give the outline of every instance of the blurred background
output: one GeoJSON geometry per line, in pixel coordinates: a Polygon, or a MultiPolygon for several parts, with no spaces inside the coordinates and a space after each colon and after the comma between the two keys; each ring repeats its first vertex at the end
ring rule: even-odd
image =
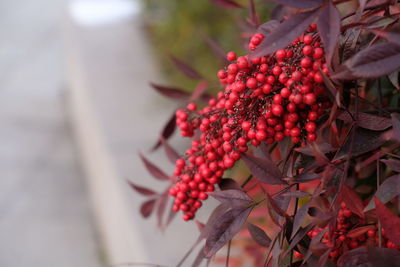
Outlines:
{"type": "MultiPolygon", "coordinates": [[[[213,83],[215,75],[222,62],[210,48],[210,40],[218,43],[223,50],[242,53],[247,36],[241,34],[246,28],[247,9],[224,9],[207,0],[39,0],[35,1],[1,0],[0,5],[0,121],[1,125],[0,174],[0,266],[13,267],[38,266],[72,266],[77,267],[142,265],[146,263],[174,266],[183,256],[197,238],[196,224],[184,223],[177,218],[165,232],[158,229],[155,216],[144,220],[138,211],[146,198],[132,191],[127,182],[131,181],[161,193],[169,186],[151,178],[138,157],[140,151],[167,173],[172,173],[173,167],[168,161],[162,151],[150,152],[164,125],[178,105],[174,101],[162,98],[149,86],[150,82],[180,87],[191,92],[199,82],[186,77],[176,69],[170,59],[171,54],[187,62],[213,83]]],[[[257,6],[262,22],[269,17],[269,4],[257,6]]],[[[205,221],[213,205],[212,201],[199,215],[199,220],[205,221]]],[[[174,137],[171,142],[180,152],[187,145],[174,137]]],[[[236,1],[246,6],[248,1],[236,1]]]]}

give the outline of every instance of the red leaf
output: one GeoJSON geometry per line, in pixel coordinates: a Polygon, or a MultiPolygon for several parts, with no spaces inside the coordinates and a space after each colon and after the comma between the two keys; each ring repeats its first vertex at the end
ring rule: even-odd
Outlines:
{"type": "Polygon", "coordinates": [[[400,67],[400,45],[392,43],[387,42],[385,43],[379,43],[362,50],[355,55],[344,63],[344,65],[348,70],[344,69],[339,71],[332,75],[332,78],[339,79],[347,80],[351,80],[355,78],[375,78],[392,73],[400,67]]]}
{"type": "Polygon", "coordinates": [[[212,192],[208,193],[208,194],[222,203],[225,203],[233,207],[246,206],[253,202],[253,199],[247,195],[244,191],[235,189],[230,189],[228,190],[220,191],[216,192],[212,192]]]}
{"type": "Polygon", "coordinates": [[[393,129],[394,133],[394,137],[396,140],[400,142],[400,114],[396,113],[393,113],[391,114],[392,120],[393,129]]]}
{"type": "Polygon", "coordinates": [[[360,248],[353,249],[346,252],[338,259],[337,266],[340,267],[353,267],[358,266],[375,267],[379,267],[383,266],[388,267],[397,267],[400,260],[400,252],[396,250],[387,248],[371,247],[358,247],[360,248]]]}
{"type": "Polygon", "coordinates": [[[160,139],[161,142],[164,148],[166,154],[171,163],[175,164],[177,159],[181,158],[174,148],[171,147],[165,138],[161,136],[160,139]]]}
{"type": "Polygon", "coordinates": [[[349,231],[346,235],[346,237],[351,238],[356,238],[364,234],[369,230],[371,229],[375,229],[375,226],[371,225],[365,225],[367,226],[363,226],[356,228],[355,228],[349,231]]]}
{"type": "Polygon", "coordinates": [[[155,203],[156,203],[156,199],[152,199],[143,203],[140,208],[140,211],[143,217],[146,218],[150,216],[154,209],[155,203]]]}
{"type": "Polygon", "coordinates": [[[243,6],[232,0],[209,0],[212,2],[224,8],[243,8],[243,6]]]}
{"type": "Polygon", "coordinates": [[[309,9],[317,7],[323,4],[323,0],[266,0],[269,1],[274,2],[279,4],[296,8],[303,9],[309,9]]]}
{"type": "Polygon", "coordinates": [[[339,12],[335,6],[329,1],[328,7],[324,8],[317,21],[318,30],[320,34],[326,53],[326,60],[330,66],[331,59],[335,50],[339,38],[340,32],[340,28],[341,20],[339,12]]]}
{"type": "Polygon", "coordinates": [[[169,87],[164,86],[152,83],[149,84],[156,90],[156,91],[165,96],[169,98],[176,99],[185,99],[189,97],[191,95],[179,88],[169,87]]]}
{"type": "MultiPolygon", "coordinates": [[[[400,175],[395,175],[388,178],[380,185],[375,194],[375,197],[379,198],[381,202],[385,203],[384,204],[388,202],[394,198],[400,195],[400,175]]],[[[372,199],[366,207],[365,207],[364,211],[368,211],[374,208],[374,202],[372,199]]]]}
{"type": "Polygon", "coordinates": [[[347,208],[360,217],[363,218],[365,217],[363,210],[364,210],[364,205],[361,199],[355,191],[346,184],[344,184],[340,193],[340,198],[339,196],[340,201],[339,203],[343,201],[344,202],[346,203],[347,207],[347,208]]]}
{"type": "Polygon", "coordinates": [[[388,234],[386,237],[397,245],[400,246],[400,217],[394,214],[376,197],[374,199],[376,208],[376,212],[378,216],[379,220],[381,224],[384,229],[388,234]]]}
{"type": "MultiPolygon", "coordinates": [[[[162,131],[161,136],[165,139],[167,140],[174,132],[176,128],[176,121],[175,112],[165,125],[162,131]]],[[[156,150],[161,144],[161,140],[159,139],[157,143],[154,146],[152,150],[156,150]]]]}
{"type": "Polygon", "coordinates": [[[210,230],[204,249],[205,255],[209,258],[211,257],[227,243],[238,233],[247,219],[253,207],[248,207],[244,208],[235,208],[230,210],[223,214],[215,221],[210,230]]]}
{"type": "Polygon", "coordinates": [[[209,235],[212,230],[212,228],[219,218],[221,216],[229,209],[229,206],[224,204],[221,204],[217,206],[210,215],[206,223],[205,227],[202,232],[201,235],[202,238],[208,238],[209,235]]]}
{"type": "Polygon", "coordinates": [[[399,172],[400,172],[400,160],[390,159],[382,159],[381,162],[384,162],[388,167],[394,171],[399,172]]]}
{"type": "Polygon", "coordinates": [[[271,243],[271,240],[267,235],[264,230],[263,230],[254,224],[248,223],[248,229],[251,236],[256,243],[261,246],[265,247],[269,247],[271,243]]]}
{"type": "Polygon", "coordinates": [[[179,59],[173,56],[170,56],[171,59],[177,68],[184,74],[188,77],[194,79],[201,79],[202,77],[200,74],[186,63],[179,59]]]}
{"type": "Polygon", "coordinates": [[[241,186],[234,180],[230,178],[225,178],[220,180],[222,181],[218,184],[220,188],[222,191],[231,189],[242,190],[241,186]]]}
{"type": "Polygon", "coordinates": [[[302,34],[307,27],[314,21],[320,12],[319,13],[319,9],[310,11],[297,14],[285,21],[275,28],[273,32],[272,31],[257,48],[254,52],[252,52],[250,57],[253,58],[268,55],[283,47],[287,46],[301,34],[302,34]]]}
{"type": "Polygon", "coordinates": [[[152,176],[157,179],[162,180],[169,180],[169,176],[166,174],[146,158],[140,153],[138,154],[145,165],[145,166],[152,176]]]}
{"type": "Polygon", "coordinates": [[[148,196],[152,195],[156,195],[157,193],[154,191],[150,189],[140,186],[137,185],[130,181],[128,181],[128,183],[131,187],[133,189],[140,194],[148,196]]]}
{"type": "Polygon", "coordinates": [[[345,121],[347,123],[353,123],[353,118],[357,119],[357,126],[367,129],[377,131],[381,131],[386,129],[392,126],[392,121],[388,118],[361,112],[355,113],[351,113],[351,115],[347,112],[342,112],[338,115],[337,119],[345,121]]]}
{"type": "Polygon", "coordinates": [[[302,183],[303,182],[307,182],[320,178],[320,175],[319,175],[315,173],[303,173],[299,175],[293,178],[295,179],[292,179],[296,182],[302,183]]]}
{"type": "Polygon", "coordinates": [[[287,184],[283,179],[282,181],[283,176],[277,166],[270,160],[266,158],[260,158],[247,154],[242,154],[242,158],[245,163],[250,170],[252,174],[262,182],[269,184],[287,184]]]}

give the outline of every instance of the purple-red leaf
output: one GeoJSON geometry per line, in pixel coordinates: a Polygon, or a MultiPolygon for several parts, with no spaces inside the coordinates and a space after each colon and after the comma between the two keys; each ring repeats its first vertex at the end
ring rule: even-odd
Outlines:
{"type": "Polygon", "coordinates": [[[163,228],[163,218],[168,202],[169,193],[167,189],[159,198],[157,202],[157,207],[156,216],[157,214],[158,227],[163,228]]]}
{"type": "Polygon", "coordinates": [[[317,7],[323,4],[323,0],[266,0],[269,1],[273,2],[286,6],[288,6],[301,9],[309,9],[317,7]]]}
{"type": "Polygon", "coordinates": [[[179,88],[171,87],[164,86],[152,83],[149,84],[156,90],[156,91],[165,96],[169,98],[176,99],[185,99],[189,97],[191,95],[179,88]]]}
{"type": "Polygon", "coordinates": [[[174,56],[171,56],[170,58],[178,69],[184,74],[188,77],[194,79],[201,79],[202,77],[200,74],[186,63],[179,59],[174,56]]]}
{"type": "Polygon", "coordinates": [[[206,81],[200,81],[197,85],[195,89],[190,97],[189,102],[194,101],[198,99],[203,95],[205,91],[208,87],[208,82],[206,81]]]}
{"type": "Polygon", "coordinates": [[[214,223],[211,228],[206,242],[204,250],[206,257],[210,258],[220,249],[234,237],[241,229],[246,220],[250,213],[253,207],[249,207],[243,208],[242,207],[229,210],[218,218],[214,223]]]}
{"type": "Polygon", "coordinates": [[[169,180],[169,176],[155,165],[146,158],[140,153],[138,154],[145,165],[145,166],[152,176],[157,179],[162,180],[169,180]]]}
{"type": "Polygon", "coordinates": [[[229,206],[225,204],[221,204],[217,206],[210,215],[206,223],[205,227],[202,232],[201,235],[202,238],[206,238],[207,239],[209,235],[220,216],[221,216],[225,213],[226,213],[229,208],[229,206]]]}
{"type": "Polygon", "coordinates": [[[143,217],[146,218],[150,216],[154,209],[155,203],[156,203],[156,199],[152,199],[143,203],[140,208],[140,211],[143,217]]]}
{"type": "Polygon", "coordinates": [[[307,182],[320,178],[320,175],[319,175],[315,173],[303,173],[299,175],[295,177],[294,176],[294,181],[297,182],[301,183],[303,182],[307,182]]]}
{"type": "Polygon", "coordinates": [[[319,16],[317,22],[318,30],[320,34],[326,53],[326,59],[329,65],[335,49],[335,48],[338,43],[340,32],[340,26],[341,20],[339,12],[335,6],[329,1],[328,6],[322,10],[322,12],[319,16]]]}
{"type": "Polygon", "coordinates": [[[247,195],[243,190],[231,189],[227,190],[214,192],[207,193],[222,203],[225,203],[233,207],[245,206],[248,205],[253,202],[252,198],[247,195]]]}
{"type": "MultiPolygon", "coordinates": [[[[162,131],[161,136],[166,140],[170,138],[174,132],[176,128],[176,118],[175,113],[174,113],[165,125],[162,131]]],[[[161,144],[161,140],[159,139],[155,145],[154,144],[153,150],[156,150],[161,144]]]]}
{"type": "Polygon", "coordinates": [[[372,30],[372,32],[379,36],[384,38],[388,40],[390,42],[395,43],[399,45],[400,45],[400,34],[397,32],[384,31],[376,30],[372,30]]]}
{"type": "Polygon", "coordinates": [[[374,199],[376,208],[376,213],[382,226],[387,234],[387,238],[393,242],[398,246],[400,246],[400,217],[392,213],[379,199],[375,197],[374,199]]]}
{"type": "MultiPolygon", "coordinates": [[[[378,188],[375,194],[375,197],[379,198],[379,200],[385,204],[394,198],[400,195],[400,175],[395,175],[386,179],[378,188]]],[[[365,207],[364,211],[368,211],[374,208],[375,207],[374,202],[372,199],[366,207],[365,207]]]]}
{"type": "Polygon", "coordinates": [[[156,192],[150,189],[140,186],[137,185],[130,181],[128,181],[128,183],[132,189],[133,189],[137,192],[142,195],[149,196],[158,194],[156,192]]]}
{"type": "Polygon", "coordinates": [[[357,238],[362,235],[366,233],[367,231],[371,229],[375,229],[375,226],[373,225],[365,225],[367,226],[363,226],[355,228],[349,231],[346,235],[346,237],[351,238],[357,238]]]}
{"type": "Polygon", "coordinates": [[[302,34],[307,27],[315,20],[319,13],[319,9],[310,11],[297,14],[282,23],[273,30],[261,43],[254,52],[251,53],[251,58],[253,58],[268,55],[283,47],[287,46],[301,34],[302,34]]]}
{"type": "Polygon", "coordinates": [[[334,78],[339,79],[350,80],[356,78],[375,78],[389,74],[397,70],[400,66],[400,45],[394,43],[386,42],[384,43],[379,43],[362,50],[354,56],[345,62],[344,65],[348,70],[343,69],[342,71],[339,71],[333,75],[334,78]]]}
{"type": "Polygon", "coordinates": [[[283,176],[278,168],[270,159],[264,158],[260,158],[247,154],[242,154],[242,158],[245,163],[250,170],[253,175],[261,181],[268,184],[287,184],[283,179],[282,181],[283,176]]]}
{"type": "Polygon", "coordinates": [[[243,8],[243,6],[232,0],[209,0],[212,2],[224,8],[243,8]]]}
{"type": "Polygon", "coordinates": [[[282,196],[289,197],[293,197],[298,198],[307,197],[311,196],[311,194],[303,191],[295,190],[297,191],[289,192],[282,194],[282,196]]]}
{"type": "Polygon", "coordinates": [[[396,113],[392,113],[391,115],[393,128],[394,136],[395,139],[400,142],[400,114],[396,113]]]}
{"type": "Polygon", "coordinates": [[[257,14],[256,11],[254,0],[249,0],[249,5],[248,9],[249,9],[250,20],[252,24],[256,27],[260,26],[259,25],[259,19],[257,14]]]}
{"type": "Polygon", "coordinates": [[[234,180],[230,178],[223,178],[218,185],[222,191],[231,189],[242,190],[241,186],[234,180]]]}
{"type": "Polygon", "coordinates": [[[256,243],[261,246],[265,247],[269,247],[271,243],[271,240],[267,235],[264,230],[263,230],[254,224],[248,223],[248,229],[251,236],[256,243]]]}
{"type": "Polygon", "coordinates": [[[207,43],[210,48],[214,53],[215,55],[219,57],[224,64],[230,63],[229,62],[226,57],[226,53],[217,42],[212,39],[208,36],[206,35],[202,35],[203,38],[207,43]]]}
{"type": "Polygon", "coordinates": [[[360,247],[358,248],[352,249],[344,253],[339,259],[337,263],[337,267],[381,267],[383,263],[384,267],[396,267],[400,261],[400,252],[396,250],[387,248],[371,247],[360,247]]]}
{"type": "Polygon", "coordinates": [[[291,239],[293,238],[295,234],[297,234],[298,231],[302,225],[303,222],[308,212],[309,207],[310,205],[310,201],[309,201],[303,205],[296,213],[294,217],[293,223],[293,227],[291,235],[291,239]]]}
{"type": "Polygon", "coordinates": [[[266,36],[272,32],[280,25],[279,21],[275,20],[270,20],[265,23],[259,26],[257,30],[257,32],[261,33],[265,36],[266,36]]]}
{"type": "Polygon", "coordinates": [[[353,123],[353,119],[354,117],[357,121],[357,126],[367,129],[377,131],[381,131],[386,129],[392,126],[392,121],[388,118],[361,112],[349,114],[348,112],[341,112],[338,116],[337,118],[346,122],[347,123],[353,123]]]}
{"type": "Polygon", "coordinates": [[[297,232],[294,236],[295,237],[291,238],[290,243],[288,247],[284,253],[283,255],[285,255],[291,251],[304,237],[315,225],[311,224],[309,224],[304,228],[302,228],[299,230],[297,232]]]}
{"type": "Polygon", "coordinates": [[[364,205],[361,199],[355,191],[346,184],[344,184],[340,193],[339,199],[347,204],[347,208],[360,217],[363,218],[365,217],[363,210],[364,210],[364,205]]]}
{"type": "Polygon", "coordinates": [[[178,153],[175,149],[171,147],[165,138],[161,136],[160,139],[161,142],[164,148],[166,154],[171,163],[175,164],[177,159],[181,158],[180,157],[178,153]]]}
{"type": "Polygon", "coordinates": [[[399,172],[400,172],[400,160],[390,159],[382,159],[381,162],[384,162],[388,167],[394,171],[399,172]]]}

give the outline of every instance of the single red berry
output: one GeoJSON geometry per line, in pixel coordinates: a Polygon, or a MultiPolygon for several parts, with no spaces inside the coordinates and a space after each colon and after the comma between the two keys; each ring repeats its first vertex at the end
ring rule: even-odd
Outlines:
{"type": "Polygon", "coordinates": [[[236,53],[231,51],[232,52],[228,52],[226,56],[228,61],[232,61],[236,60],[237,56],[236,53]]]}

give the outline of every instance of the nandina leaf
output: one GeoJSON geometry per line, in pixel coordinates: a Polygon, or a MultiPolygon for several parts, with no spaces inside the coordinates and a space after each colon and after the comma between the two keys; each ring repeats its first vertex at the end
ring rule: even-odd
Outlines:
{"type": "Polygon", "coordinates": [[[173,210],[172,208],[174,204],[172,201],[171,206],[169,209],[169,213],[165,222],[163,226],[163,229],[167,228],[167,225],[168,227],[170,223],[171,223],[178,213],[174,211],[173,210]]]}
{"type": "Polygon", "coordinates": [[[194,101],[198,99],[203,96],[203,95],[205,91],[208,87],[208,83],[209,82],[201,80],[197,85],[195,89],[190,97],[189,102],[194,101]]]}
{"type": "Polygon", "coordinates": [[[379,6],[388,4],[393,1],[391,0],[372,0],[367,3],[366,8],[378,7],[379,6]]]}
{"type": "Polygon", "coordinates": [[[302,228],[299,230],[297,232],[294,236],[295,237],[291,238],[289,245],[285,252],[282,254],[285,255],[291,251],[304,237],[309,231],[313,229],[315,225],[311,224],[308,224],[306,227],[302,228]]]}
{"type": "Polygon", "coordinates": [[[323,0],[266,0],[269,1],[273,2],[286,6],[288,6],[301,9],[309,9],[317,7],[323,4],[323,0]]]}
{"type": "Polygon", "coordinates": [[[231,178],[223,178],[218,185],[222,191],[231,189],[242,190],[241,186],[234,180],[231,178]]]}
{"type": "MultiPolygon", "coordinates": [[[[162,131],[161,136],[166,140],[170,138],[174,132],[176,128],[176,118],[175,113],[174,113],[165,125],[162,131]]],[[[159,139],[152,149],[152,150],[156,150],[161,144],[161,140],[159,139]]]]}
{"type": "Polygon", "coordinates": [[[254,52],[252,52],[250,57],[253,58],[268,55],[283,47],[287,46],[301,34],[302,34],[307,27],[314,21],[320,12],[318,9],[311,11],[300,13],[293,16],[276,27],[261,43],[254,52]]]}
{"type": "Polygon", "coordinates": [[[340,32],[340,26],[341,20],[339,12],[335,6],[334,6],[330,0],[328,6],[324,8],[318,18],[317,22],[318,30],[320,34],[326,53],[326,61],[330,64],[333,55],[339,38],[340,32]]]}
{"type": "Polygon", "coordinates": [[[150,216],[154,209],[155,203],[156,203],[156,199],[153,199],[146,201],[141,205],[140,210],[141,213],[144,218],[146,218],[150,216]]]}
{"type": "Polygon", "coordinates": [[[166,156],[167,156],[171,163],[175,164],[177,159],[181,158],[180,157],[177,151],[172,147],[169,144],[165,138],[161,136],[160,139],[162,145],[163,145],[165,152],[166,156]]]}
{"type": "Polygon", "coordinates": [[[250,22],[256,27],[260,26],[259,25],[259,19],[257,14],[256,11],[254,0],[249,0],[249,6],[248,6],[250,17],[250,22]]]}
{"type": "Polygon", "coordinates": [[[338,203],[342,202],[342,201],[346,203],[348,209],[360,217],[363,218],[365,217],[363,210],[364,210],[364,205],[361,199],[355,191],[346,184],[343,184],[343,185],[342,189],[338,198],[341,201],[338,203]]]}
{"type": "Polygon", "coordinates": [[[263,230],[257,226],[251,223],[248,223],[248,229],[251,236],[256,243],[261,246],[265,247],[269,247],[271,243],[271,240],[267,235],[264,230],[263,230]]]}
{"type": "Polygon", "coordinates": [[[263,24],[258,27],[257,32],[264,34],[264,36],[266,36],[272,32],[280,25],[279,21],[272,19],[263,24]]]}
{"type": "Polygon", "coordinates": [[[200,74],[186,63],[176,57],[171,55],[170,57],[173,62],[178,69],[184,74],[188,77],[194,79],[201,79],[202,77],[200,74]]]}
{"type": "Polygon", "coordinates": [[[157,214],[158,227],[162,228],[163,226],[163,218],[168,202],[169,193],[167,189],[164,193],[159,196],[157,203],[157,207],[156,216],[157,214]]]}
{"type": "Polygon", "coordinates": [[[199,250],[198,254],[195,259],[191,266],[192,267],[199,267],[202,262],[205,258],[204,251],[204,246],[199,250]]]}
{"type": "Polygon", "coordinates": [[[250,170],[253,175],[261,181],[268,184],[287,184],[283,179],[282,181],[283,176],[277,166],[270,160],[266,158],[260,158],[247,154],[242,154],[242,158],[245,163],[250,170]]]}
{"type": "Polygon", "coordinates": [[[307,197],[311,196],[311,194],[303,191],[295,190],[297,191],[289,192],[282,194],[282,196],[289,197],[293,197],[298,198],[307,197]]]}
{"type": "Polygon", "coordinates": [[[319,175],[315,173],[303,173],[299,175],[295,177],[294,176],[294,181],[297,182],[301,183],[303,182],[307,182],[320,178],[320,175],[319,175]]]}
{"type": "Polygon", "coordinates": [[[218,5],[224,8],[243,8],[243,6],[236,2],[232,0],[211,0],[209,1],[213,2],[218,5]]]}
{"type": "MultiPolygon", "coordinates": [[[[267,205],[269,206],[273,209],[275,213],[283,217],[288,217],[288,215],[286,213],[278,203],[267,193],[265,193],[265,194],[267,201],[267,205]]],[[[286,197],[285,199],[287,199],[286,197]]]]}
{"type": "Polygon", "coordinates": [[[306,203],[298,209],[294,217],[293,224],[292,232],[291,235],[291,239],[293,238],[295,234],[297,234],[298,231],[302,225],[306,216],[308,213],[309,208],[310,204],[310,201],[309,201],[306,203]]]}
{"type": "Polygon", "coordinates": [[[399,72],[397,71],[394,72],[388,75],[388,78],[396,89],[399,90],[400,90],[400,85],[399,72]]]}
{"type": "Polygon", "coordinates": [[[171,87],[164,86],[153,83],[150,83],[150,84],[156,91],[165,96],[169,98],[176,99],[185,99],[189,97],[191,95],[179,88],[171,87]]]}
{"type": "Polygon", "coordinates": [[[154,195],[158,194],[154,191],[150,189],[140,186],[137,185],[130,181],[128,181],[128,183],[132,189],[133,189],[137,192],[142,195],[151,196],[149,195],[154,195]]]}
{"type": "Polygon", "coordinates": [[[356,128],[355,133],[354,140],[352,140],[352,133],[348,134],[348,136],[345,142],[339,150],[335,156],[334,160],[342,159],[346,157],[351,152],[351,156],[358,156],[367,152],[369,152],[378,148],[386,142],[383,135],[384,131],[373,131],[362,128],[356,128]]]}
{"type": "Polygon", "coordinates": [[[219,57],[224,64],[230,63],[229,62],[226,57],[226,53],[215,40],[211,39],[210,37],[206,35],[202,35],[203,38],[206,42],[215,55],[219,57]]]}
{"type": "Polygon", "coordinates": [[[400,246],[400,217],[396,215],[392,212],[376,197],[375,196],[374,200],[376,208],[376,212],[378,216],[379,220],[381,224],[384,229],[388,234],[386,237],[397,245],[400,246]]]}
{"type": "Polygon", "coordinates": [[[357,126],[367,129],[377,131],[381,131],[386,129],[392,126],[392,121],[388,118],[379,116],[361,112],[355,113],[351,113],[351,115],[347,112],[341,112],[337,117],[337,119],[343,120],[347,123],[351,123],[353,122],[353,118],[357,120],[357,126]]]}
{"type": "Polygon", "coordinates": [[[350,71],[340,71],[332,75],[334,78],[339,79],[350,80],[356,78],[375,78],[392,73],[400,67],[400,45],[394,43],[386,42],[384,43],[379,43],[362,50],[343,64],[350,71]]]}
{"type": "Polygon", "coordinates": [[[325,85],[328,90],[326,91],[329,93],[328,95],[333,103],[335,101],[338,107],[342,107],[341,101],[340,92],[336,87],[330,78],[319,68],[319,70],[318,70],[322,77],[325,85]]]}
{"type": "Polygon", "coordinates": [[[400,114],[396,113],[393,113],[391,114],[392,120],[393,129],[394,133],[394,137],[396,140],[400,142],[400,114]]]}
{"type": "Polygon", "coordinates": [[[394,171],[399,172],[400,172],[400,160],[390,159],[382,159],[381,162],[384,162],[388,167],[394,171]]]}
{"type": "Polygon", "coordinates": [[[243,206],[247,206],[254,201],[253,200],[253,199],[246,194],[243,190],[232,189],[228,189],[228,190],[212,192],[211,192],[207,194],[213,197],[222,203],[225,203],[233,207],[243,206]]]}
{"type": "Polygon", "coordinates": [[[363,226],[355,228],[349,231],[346,235],[346,237],[351,238],[356,238],[364,234],[369,230],[371,229],[375,229],[375,226],[371,225],[365,225],[367,226],[363,226]]]}
{"type": "Polygon", "coordinates": [[[358,248],[352,249],[346,252],[338,259],[337,266],[340,267],[363,267],[361,266],[370,267],[382,267],[382,263],[386,267],[397,267],[400,260],[400,252],[396,250],[387,248],[371,247],[360,247],[358,248]]]}
{"type": "MultiPolygon", "coordinates": [[[[309,156],[313,156],[314,154],[314,152],[313,145],[308,144],[308,145],[297,148],[294,150],[296,151],[309,156]]],[[[325,154],[331,152],[335,150],[329,143],[315,143],[315,144],[321,152],[325,154]]]]}
{"type": "Polygon", "coordinates": [[[241,207],[239,208],[235,208],[228,211],[222,215],[216,220],[212,226],[209,234],[207,238],[204,250],[206,257],[210,258],[236,235],[240,230],[247,219],[253,207],[247,207],[243,208],[241,207]]]}
{"type": "Polygon", "coordinates": [[[397,32],[384,31],[378,30],[372,30],[372,32],[381,37],[385,38],[390,42],[395,43],[399,45],[400,45],[400,34],[397,32]]]}
{"type": "Polygon", "coordinates": [[[169,180],[169,176],[155,165],[146,158],[140,153],[138,154],[145,165],[145,166],[152,176],[157,179],[162,180],[169,180]]]}
{"type": "Polygon", "coordinates": [[[218,220],[220,216],[221,216],[225,213],[226,213],[229,208],[229,206],[225,204],[221,204],[217,206],[210,215],[206,223],[205,227],[202,232],[201,235],[202,238],[206,238],[207,239],[214,226],[218,220]]]}
{"type": "MultiPolygon", "coordinates": [[[[379,186],[375,194],[375,197],[379,198],[380,201],[385,204],[394,198],[400,195],[400,173],[399,175],[395,175],[388,178],[379,186]]],[[[365,207],[364,211],[368,211],[374,208],[375,207],[374,202],[372,199],[366,207],[365,207]]]]}

